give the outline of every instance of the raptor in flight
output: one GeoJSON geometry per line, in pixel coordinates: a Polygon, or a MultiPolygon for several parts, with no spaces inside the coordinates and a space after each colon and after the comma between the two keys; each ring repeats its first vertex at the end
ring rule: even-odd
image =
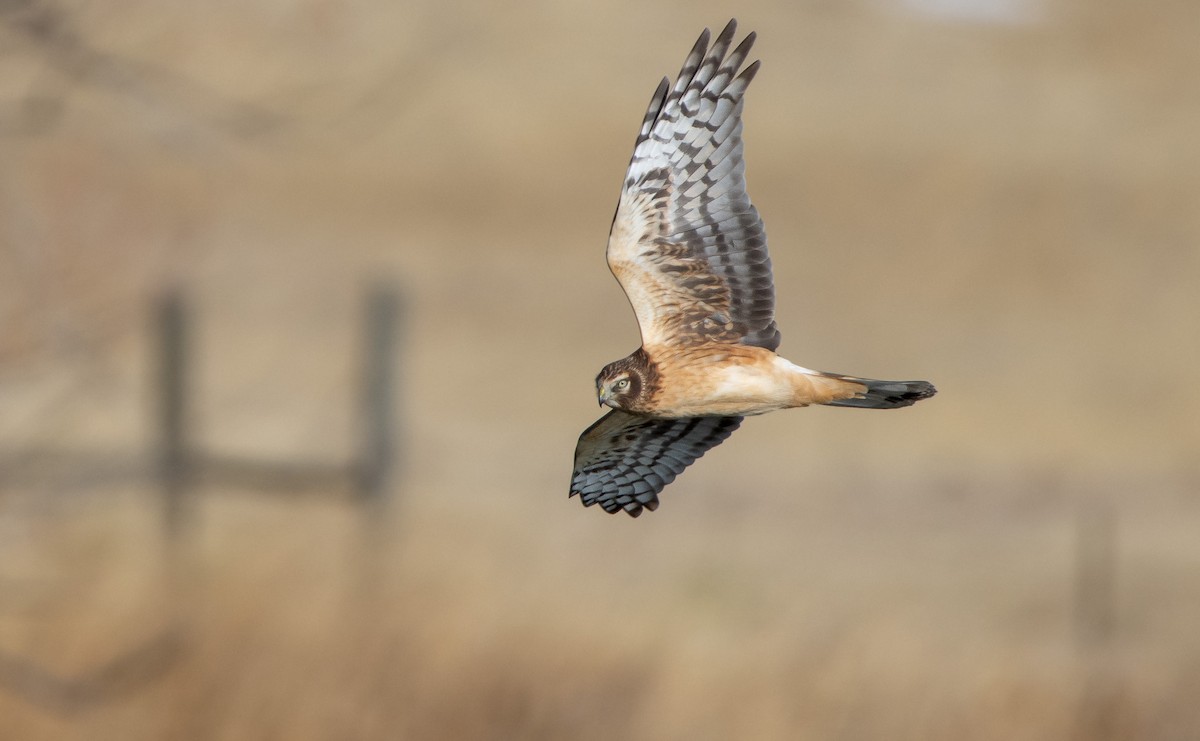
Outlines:
{"type": "Polygon", "coordinates": [[[691,463],[729,436],[746,416],[813,404],[878,409],[905,407],[935,394],[934,386],[924,381],[882,381],[817,371],[797,366],[775,353],[781,338],[774,319],[774,287],[763,224],[745,189],[741,115],[744,95],[760,64],[756,61],[742,68],[756,36],[752,33],[730,52],[737,22],[731,21],[711,44],[707,28],[699,37],[673,86],[664,78],[655,91],[638,136],[609,237],[606,260],[634,308],[643,344],[634,353],[603,368],[595,380],[600,403],[613,409],[581,434],[576,448],[570,495],[579,495],[584,504],[635,516],[658,507],[658,493],[691,463]]]}

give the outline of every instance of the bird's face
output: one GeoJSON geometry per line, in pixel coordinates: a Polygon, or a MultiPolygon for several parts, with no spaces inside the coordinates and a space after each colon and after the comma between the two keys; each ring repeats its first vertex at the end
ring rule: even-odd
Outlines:
{"type": "Polygon", "coordinates": [[[636,399],[640,388],[640,380],[633,370],[626,368],[613,368],[611,366],[604,369],[597,378],[597,390],[600,406],[608,406],[614,409],[628,409],[632,401],[636,399]]]}

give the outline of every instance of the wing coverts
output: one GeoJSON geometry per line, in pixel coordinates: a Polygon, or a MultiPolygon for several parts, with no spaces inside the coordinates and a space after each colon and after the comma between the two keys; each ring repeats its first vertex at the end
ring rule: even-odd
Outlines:
{"type": "Polygon", "coordinates": [[[582,433],[577,444],[570,496],[578,495],[586,506],[597,504],[610,513],[623,510],[636,518],[644,508],[652,511],[658,507],[658,493],[688,466],[710,449],[726,439],[741,423],[743,417],[697,417],[670,419],[644,417],[613,410],[582,433]]]}

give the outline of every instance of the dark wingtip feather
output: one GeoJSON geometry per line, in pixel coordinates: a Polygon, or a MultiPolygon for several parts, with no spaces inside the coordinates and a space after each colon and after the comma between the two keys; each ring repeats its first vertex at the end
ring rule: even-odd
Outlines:
{"type": "Polygon", "coordinates": [[[744,84],[748,85],[755,77],[761,66],[761,60],[756,60],[750,64],[738,75],[738,79],[744,80],[744,84]]]}
{"type": "Polygon", "coordinates": [[[736,66],[740,66],[741,61],[745,59],[756,40],[757,36],[756,32],[750,31],[729,56],[729,60],[737,60],[736,66]]]}
{"type": "Polygon", "coordinates": [[[731,19],[717,36],[718,42],[723,41],[727,44],[736,33],[737,25],[736,17],[731,19]]]}

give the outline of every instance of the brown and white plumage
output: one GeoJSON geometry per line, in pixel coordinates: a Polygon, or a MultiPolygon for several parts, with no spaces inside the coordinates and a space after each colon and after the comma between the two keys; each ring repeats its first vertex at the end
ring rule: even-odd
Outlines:
{"type": "Polygon", "coordinates": [[[763,224],[745,189],[741,117],[744,93],[760,66],[757,61],[743,67],[756,35],[752,33],[730,52],[737,24],[732,20],[709,46],[710,34],[706,28],[690,52],[673,86],[664,77],[652,99],[637,139],[610,234],[606,260],[635,310],[643,346],[626,358],[607,365],[596,379],[600,402],[615,409],[580,435],[570,493],[611,512],[624,511],[633,516],[657,507],[657,494],[682,470],[737,429],[744,416],[811,404],[876,408],[905,407],[936,393],[925,381],[880,381],[808,370],[775,355],[781,337],[774,320],[774,287],[763,224]]]}
{"type": "Polygon", "coordinates": [[[745,190],[741,116],[744,92],[760,66],[756,61],[738,73],[756,37],[752,32],[726,57],[737,26],[732,20],[708,49],[709,31],[704,30],[688,57],[672,89],[665,77],[656,91],[640,131],[612,227],[607,252],[608,264],[635,308],[644,346],[736,343],[774,350],[780,342],[774,319],[774,290],[764,227],[745,190]]]}

